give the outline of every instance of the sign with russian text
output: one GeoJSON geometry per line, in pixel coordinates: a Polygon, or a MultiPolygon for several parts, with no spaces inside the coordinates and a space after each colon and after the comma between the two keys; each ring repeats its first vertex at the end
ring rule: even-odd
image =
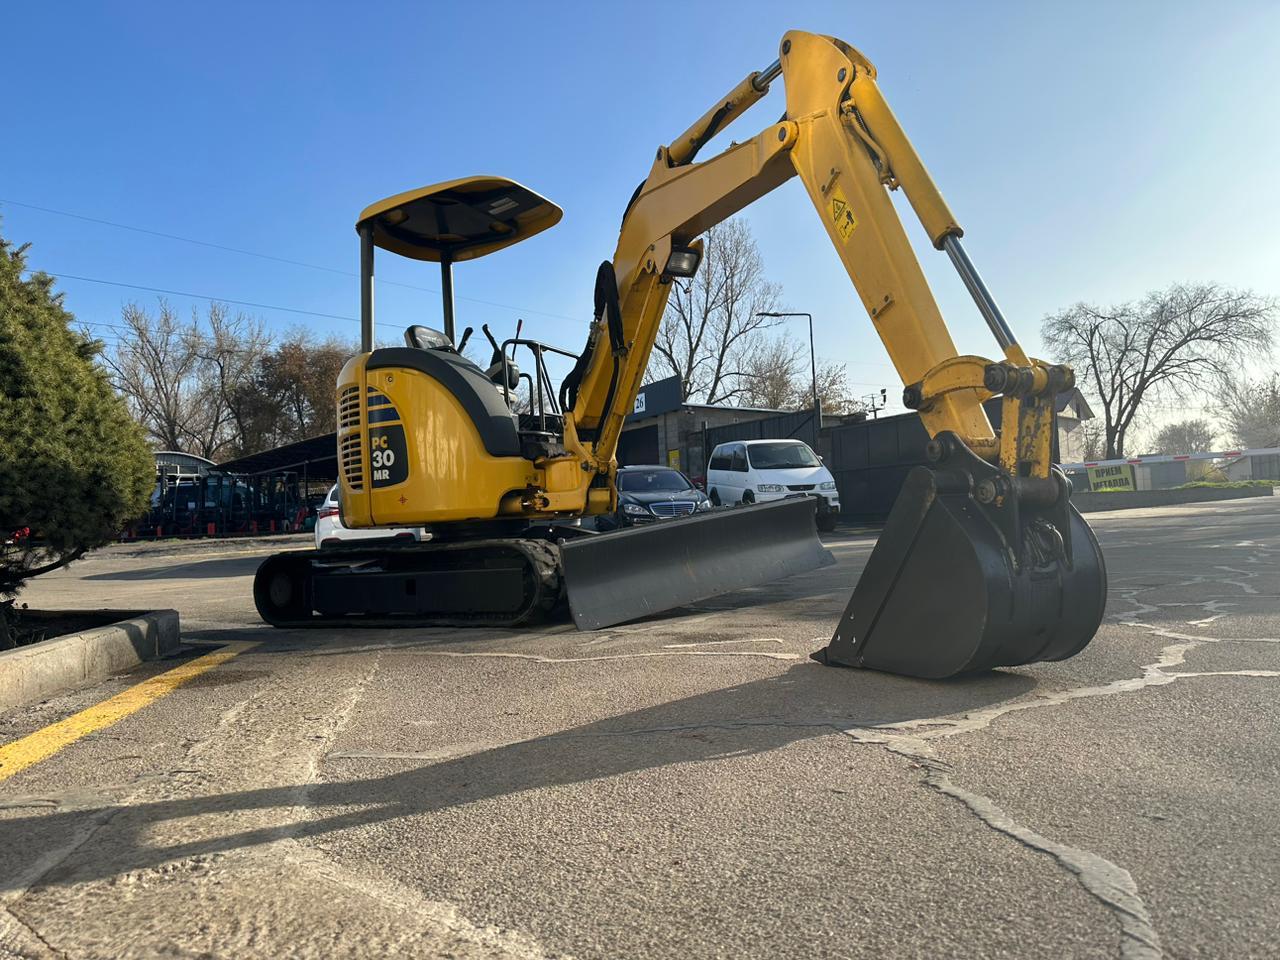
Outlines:
{"type": "Polygon", "coordinates": [[[1136,490],[1133,465],[1118,465],[1091,467],[1087,468],[1091,492],[1131,492],[1136,490]]]}

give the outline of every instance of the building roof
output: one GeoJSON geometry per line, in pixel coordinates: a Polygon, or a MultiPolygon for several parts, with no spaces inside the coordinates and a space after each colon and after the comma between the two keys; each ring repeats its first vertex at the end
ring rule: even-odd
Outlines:
{"type": "Polygon", "coordinates": [[[1092,410],[1081,391],[1074,387],[1070,390],[1057,395],[1055,407],[1057,413],[1063,413],[1070,404],[1079,411],[1079,420],[1095,419],[1096,415],[1092,410]]]}
{"type": "Polygon", "coordinates": [[[309,479],[324,480],[337,480],[336,433],[329,433],[257,453],[244,456],[218,464],[214,469],[220,472],[244,475],[258,475],[286,472],[306,473],[309,479]]]}
{"type": "Polygon", "coordinates": [[[681,409],[691,410],[700,409],[727,410],[774,415],[797,412],[793,410],[786,410],[775,408],[764,408],[746,407],[724,404],[718,405],[686,403],[681,405],[681,409]]]}
{"type": "Polygon", "coordinates": [[[212,461],[198,455],[186,453],[181,451],[165,451],[153,451],[154,460],[158,472],[174,475],[185,475],[198,476],[206,473],[215,466],[212,461]]]}

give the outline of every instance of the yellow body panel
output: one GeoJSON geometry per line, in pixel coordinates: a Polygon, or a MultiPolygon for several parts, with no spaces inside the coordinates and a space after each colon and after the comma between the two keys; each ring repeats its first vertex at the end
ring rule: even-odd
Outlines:
{"type": "Polygon", "coordinates": [[[357,427],[339,430],[339,451],[346,435],[364,438],[357,448],[360,466],[359,483],[353,483],[343,461],[342,502],[343,522],[350,527],[408,526],[455,521],[491,519],[497,515],[503,497],[537,483],[537,471],[522,457],[492,457],[485,449],[469,415],[455,397],[438,382],[420,371],[400,368],[365,370],[366,355],[353,358],[343,369],[338,388],[355,387],[364,399],[362,421],[368,417],[370,390],[389,398],[397,417],[383,422],[387,426],[403,425],[406,458],[406,477],[398,483],[378,479],[378,470],[387,469],[377,462],[379,452],[374,431],[357,427]]]}
{"type": "Polygon", "coordinates": [[[415,526],[506,517],[545,518],[607,512],[616,505],[611,489],[587,492],[593,475],[583,471],[578,458],[566,457],[535,463],[518,456],[494,457],[485,448],[471,418],[457,398],[439,382],[419,370],[395,367],[366,370],[367,354],[351,358],[339,376],[339,469],[343,523],[353,528],[415,526]],[[396,462],[385,464],[388,446],[378,434],[399,427],[403,429],[403,450],[395,449],[396,462]],[[344,406],[341,399],[353,395],[360,400],[353,406],[344,406]],[[391,474],[398,464],[404,467],[402,479],[391,474]],[[389,403],[378,403],[372,398],[385,398],[389,403]]]}

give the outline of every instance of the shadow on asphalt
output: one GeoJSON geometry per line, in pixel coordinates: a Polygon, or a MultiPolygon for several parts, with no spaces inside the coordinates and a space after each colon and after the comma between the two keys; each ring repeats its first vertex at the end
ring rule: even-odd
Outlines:
{"type": "MultiPolygon", "coordinates": [[[[0,820],[0,852],[57,847],[74,839],[89,821],[112,822],[109,857],[99,850],[72,857],[41,878],[41,885],[70,884],[112,877],[174,861],[255,846],[288,836],[305,839],[541,789],[589,782],[645,770],[767,752],[854,726],[869,726],[975,710],[1017,698],[1036,686],[1031,677],[1000,672],[945,683],[913,680],[869,672],[830,668],[807,662],[776,676],[651,707],[551,734],[370,778],[279,786],[203,797],[101,807],[0,820]],[[311,816],[286,826],[274,824],[158,848],[150,826],[155,822],[272,808],[284,810],[302,805],[311,816]]],[[[0,890],[13,889],[12,880],[0,878],[0,890]]]]}
{"type": "Polygon", "coordinates": [[[238,556],[207,560],[186,560],[176,563],[139,569],[120,570],[88,575],[80,578],[87,581],[132,581],[136,580],[203,579],[252,575],[263,560],[263,556],[238,556]]]}

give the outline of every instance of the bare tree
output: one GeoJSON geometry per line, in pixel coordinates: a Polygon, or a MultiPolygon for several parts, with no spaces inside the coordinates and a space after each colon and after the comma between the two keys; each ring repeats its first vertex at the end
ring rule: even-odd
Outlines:
{"type": "MultiPolygon", "coordinates": [[[[842,415],[851,414],[865,409],[865,405],[852,396],[847,378],[847,368],[845,364],[830,359],[819,359],[817,363],[817,386],[819,399],[824,415],[842,415]]],[[[806,386],[804,390],[805,400],[803,406],[811,405],[808,396],[812,389],[806,386]]]]}
{"type": "Polygon", "coordinates": [[[742,361],[742,382],[738,398],[740,405],[773,409],[790,409],[796,404],[798,379],[808,373],[808,365],[802,363],[801,349],[787,334],[776,337],[759,337],[742,361]]]}
{"type": "Polygon", "coordinates": [[[1105,459],[1106,445],[1106,435],[1105,424],[1096,418],[1092,418],[1081,422],[1082,459],[1086,461],[1095,461],[1105,459]]]}
{"type": "MultiPolygon", "coordinates": [[[[815,376],[806,347],[793,341],[788,333],[777,337],[760,336],[744,359],[741,388],[737,399],[741,405],[789,410],[808,409],[813,407],[815,376]]],[[[862,407],[850,392],[845,363],[819,358],[816,369],[816,384],[818,399],[825,415],[841,415],[855,412],[862,407]]]]}
{"type": "Polygon", "coordinates": [[[1180,396],[1236,372],[1248,358],[1270,351],[1276,301],[1211,284],[1181,284],[1150,293],[1140,301],[1102,309],[1084,302],[1045,318],[1041,335],[1053,356],[1074,366],[1082,389],[1098,398],[1103,409],[1107,458],[1124,456],[1126,437],[1144,401],[1165,396],[1180,396]]]}
{"type": "Polygon", "coordinates": [[[1214,448],[1217,432],[1211,423],[1204,419],[1190,419],[1166,425],[1157,432],[1155,438],[1155,452],[1162,454],[1181,454],[1211,452],[1214,448]]]}
{"type": "Polygon", "coordinates": [[[104,358],[117,387],[125,397],[134,419],[142,425],[153,442],[161,449],[182,450],[198,414],[201,402],[195,382],[195,372],[199,362],[198,348],[199,334],[195,326],[183,323],[167,301],[161,300],[157,314],[150,313],[135,303],[123,306],[121,320],[127,328],[113,354],[104,358]]]}
{"type": "Polygon", "coordinates": [[[167,302],[161,301],[158,313],[151,313],[132,303],[122,313],[128,329],[106,364],[129,403],[131,411],[156,446],[193,453],[215,460],[256,452],[335,430],[335,384],[342,366],[358,349],[334,337],[319,340],[307,329],[293,329],[277,344],[260,319],[230,311],[226,305],[212,302],[202,318],[194,309],[189,323],[182,323],[167,302]]]}
{"type": "Polygon", "coordinates": [[[276,437],[262,437],[254,449],[262,449],[271,445],[304,439],[336,429],[334,390],[341,368],[357,350],[356,346],[331,338],[317,343],[306,330],[294,330],[277,347],[262,358],[258,384],[260,397],[270,398],[275,421],[276,437]]]}
{"type": "Polygon", "coordinates": [[[260,365],[272,341],[261,320],[238,313],[233,316],[225,305],[214,302],[209,305],[205,327],[201,328],[194,310],[192,324],[195,334],[196,353],[200,361],[195,372],[196,394],[202,401],[196,416],[192,417],[188,429],[188,450],[214,460],[223,454],[246,452],[254,381],[260,365]]]}
{"type": "Polygon", "coordinates": [[[698,274],[687,281],[675,281],[655,345],[650,374],[655,380],[669,375],[680,375],[686,401],[716,404],[740,399],[747,390],[750,360],[758,348],[761,335],[775,323],[757,314],[777,310],[780,286],[765,279],[762,259],[746,221],[731,218],[704,233],[704,255],[698,274]]]}
{"type": "Polygon", "coordinates": [[[1280,446],[1280,375],[1272,373],[1269,377],[1255,381],[1229,379],[1224,383],[1223,396],[1224,417],[1234,442],[1244,448],[1263,448],[1280,446]]]}

